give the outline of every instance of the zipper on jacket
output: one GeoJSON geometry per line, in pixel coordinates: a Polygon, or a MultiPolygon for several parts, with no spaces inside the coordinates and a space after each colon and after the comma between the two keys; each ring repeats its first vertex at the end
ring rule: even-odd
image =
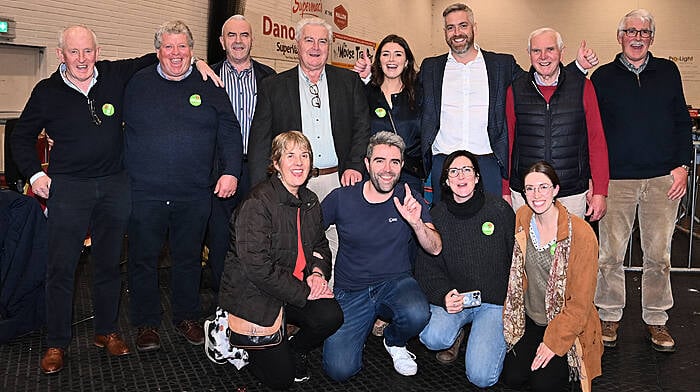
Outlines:
{"type": "MultiPolygon", "coordinates": [[[[531,81],[535,89],[545,102],[546,104],[545,122],[544,133],[545,141],[544,146],[544,150],[545,156],[544,160],[551,163],[551,120],[550,103],[546,100],[544,96],[539,89],[535,81],[531,81]]],[[[555,95],[553,93],[550,99],[555,95]]]]}

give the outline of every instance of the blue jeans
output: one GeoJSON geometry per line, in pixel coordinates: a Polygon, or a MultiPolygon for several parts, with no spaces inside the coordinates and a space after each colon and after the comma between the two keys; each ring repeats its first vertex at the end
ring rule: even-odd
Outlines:
{"type": "Polygon", "coordinates": [[[502,316],[503,306],[485,303],[478,307],[464,309],[458,313],[450,314],[442,307],[430,305],[431,316],[428,324],[419,336],[422,343],[430,350],[443,350],[452,346],[461,328],[471,322],[471,331],[468,338],[465,358],[466,368],[466,375],[469,381],[480,388],[485,388],[494,385],[498,380],[503,367],[503,363],[506,352],[506,345],[503,334],[503,321],[502,316]]]}
{"type": "Polygon", "coordinates": [[[430,317],[428,301],[416,281],[410,276],[404,276],[392,280],[384,281],[361,290],[351,291],[338,288],[334,289],[335,298],[341,307],[344,317],[344,324],[325,341],[323,352],[323,366],[326,373],[335,381],[345,381],[359,372],[362,366],[362,354],[366,338],[369,334],[376,318],[380,316],[392,320],[384,331],[384,336],[387,346],[404,347],[408,340],[415,336],[425,327],[430,317]]]}

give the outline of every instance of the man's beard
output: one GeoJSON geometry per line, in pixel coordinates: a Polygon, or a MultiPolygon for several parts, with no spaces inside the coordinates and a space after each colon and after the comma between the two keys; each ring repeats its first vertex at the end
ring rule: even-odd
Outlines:
{"type": "Polygon", "coordinates": [[[473,45],[473,40],[467,35],[455,35],[447,41],[448,45],[453,53],[459,54],[463,54],[468,52],[473,45]],[[465,40],[463,43],[459,44],[456,43],[452,40],[461,38],[464,38],[465,40]],[[455,45],[465,45],[459,49],[455,45]]]}
{"type": "Polygon", "coordinates": [[[396,175],[390,185],[389,189],[382,189],[381,187],[382,183],[380,182],[378,178],[379,174],[371,174],[370,177],[371,182],[376,190],[380,193],[384,193],[384,194],[393,192],[394,189],[400,178],[400,175],[396,175]]]}

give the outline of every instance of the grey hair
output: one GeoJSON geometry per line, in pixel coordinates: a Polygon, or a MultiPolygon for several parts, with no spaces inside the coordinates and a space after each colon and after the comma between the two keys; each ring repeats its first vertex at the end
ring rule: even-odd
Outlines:
{"type": "Polygon", "coordinates": [[[154,44],[156,51],[161,47],[163,34],[185,34],[187,37],[188,45],[191,49],[194,45],[194,41],[192,33],[188,26],[183,22],[179,20],[174,21],[169,21],[162,24],[157,30],[154,36],[154,44]]]}
{"type": "MultiPolygon", "coordinates": [[[[248,23],[250,27],[250,24],[244,16],[239,14],[237,14],[228,18],[222,25],[221,32],[221,36],[225,35],[224,34],[224,27],[229,21],[233,20],[244,21],[248,23]]],[[[252,31],[252,26],[251,29],[252,31]]]]}
{"type": "Polygon", "coordinates": [[[626,14],[619,22],[617,31],[619,36],[626,27],[626,22],[630,19],[636,19],[640,20],[644,23],[649,23],[650,29],[652,33],[652,38],[655,34],[655,23],[653,15],[649,11],[645,9],[635,9],[626,14]]]}
{"type": "Polygon", "coordinates": [[[90,28],[81,24],[69,26],[60,31],[58,35],[58,47],[63,49],[65,42],[65,35],[69,29],[81,28],[87,30],[91,34],[95,47],[99,46],[98,45],[97,37],[94,31],[90,28]]]}
{"type": "Polygon", "coordinates": [[[561,34],[557,31],[551,28],[547,27],[542,27],[531,32],[528,38],[527,48],[528,54],[530,51],[531,40],[535,37],[545,33],[551,33],[555,34],[556,39],[559,50],[562,50],[564,47],[564,43],[561,34]]]}
{"type": "Polygon", "coordinates": [[[367,159],[370,159],[372,155],[374,147],[378,145],[385,145],[397,147],[401,153],[401,160],[404,160],[405,143],[401,136],[393,132],[387,131],[380,131],[370,137],[366,155],[367,159]]]}
{"type": "Polygon", "coordinates": [[[474,22],[474,14],[471,8],[465,4],[461,3],[457,3],[450,5],[444,9],[442,15],[444,19],[448,15],[453,12],[460,11],[465,11],[468,15],[468,20],[473,26],[474,22]]]}
{"type": "Polygon", "coordinates": [[[332,27],[325,20],[318,18],[313,17],[311,18],[303,18],[298,21],[295,27],[295,40],[299,43],[301,40],[301,34],[304,27],[308,25],[314,25],[323,26],[327,30],[328,34],[328,39],[329,45],[332,41],[332,27]]]}

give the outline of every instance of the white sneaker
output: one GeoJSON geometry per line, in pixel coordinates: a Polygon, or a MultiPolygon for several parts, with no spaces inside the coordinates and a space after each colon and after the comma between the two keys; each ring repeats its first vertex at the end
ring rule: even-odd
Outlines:
{"type": "Polygon", "coordinates": [[[406,347],[387,346],[386,340],[383,341],[385,348],[392,358],[395,370],[400,374],[406,376],[411,376],[417,374],[417,365],[415,361],[416,357],[414,354],[408,351],[406,347]]]}

